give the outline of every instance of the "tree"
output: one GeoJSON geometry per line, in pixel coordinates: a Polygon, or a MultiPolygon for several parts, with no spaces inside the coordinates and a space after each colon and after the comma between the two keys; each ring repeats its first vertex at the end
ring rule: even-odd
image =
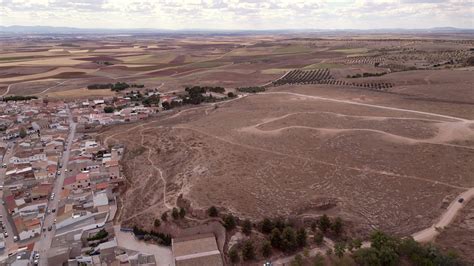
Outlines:
{"type": "Polygon", "coordinates": [[[242,231],[245,235],[249,236],[251,234],[252,228],[252,222],[251,224],[250,220],[246,219],[243,222],[242,227],[242,231]]]}
{"type": "Polygon", "coordinates": [[[234,264],[239,263],[240,259],[239,255],[236,249],[234,248],[232,248],[229,252],[229,258],[231,262],[232,263],[234,264]]]}
{"type": "Polygon", "coordinates": [[[374,248],[362,248],[354,252],[353,256],[354,260],[357,264],[357,265],[364,266],[380,266],[382,265],[380,259],[379,259],[377,250],[374,248]]]}
{"type": "Polygon", "coordinates": [[[305,247],[307,243],[307,237],[306,230],[303,228],[299,228],[296,234],[296,239],[298,247],[305,247]]]}
{"type": "Polygon", "coordinates": [[[358,238],[357,238],[353,240],[352,242],[352,246],[354,249],[358,249],[361,248],[362,244],[362,241],[358,238]]]}
{"type": "Polygon", "coordinates": [[[264,218],[261,224],[261,229],[262,233],[267,234],[271,233],[274,227],[273,228],[273,224],[269,218],[264,218]]]}
{"type": "Polygon", "coordinates": [[[162,221],[165,221],[166,222],[168,218],[168,213],[166,212],[164,212],[161,216],[162,221]]]}
{"type": "Polygon", "coordinates": [[[339,217],[338,216],[332,224],[332,227],[331,225],[333,232],[337,235],[335,236],[340,236],[342,232],[343,228],[343,226],[342,219],[339,217]]]}
{"type": "Polygon", "coordinates": [[[242,252],[242,256],[244,261],[252,260],[255,259],[255,252],[254,247],[252,241],[248,240],[249,241],[246,241],[243,247],[242,252]]]}
{"type": "Polygon", "coordinates": [[[170,102],[164,101],[166,102],[162,102],[162,106],[164,110],[168,110],[172,108],[171,107],[169,103],[170,102]]]}
{"type": "Polygon", "coordinates": [[[177,220],[178,218],[179,220],[179,211],[175,206],[172,210],[172,215],[173,219],[177,220]]]}
{"type": "Polygon", "coordinates": [[[334,249],[335,255],[340,258],[342,258],[344,256],[345,250],[345,244],[341,242],[339,242],[335,244],[334,249]]]}
{"type": "Polygon", "coordinates": [[[280,248],[281,247],[282,239],[280,230],[278,228],[274,228],[271,233],[270,239],[272,247],[276,248],[280,248]]]}
{"type": "Polygon", "coordinates": [[[325,264],[324,257],[318,253],[314,258],[313,261],[313,266],[324,266],[325,264]]]}
{"type": "Polygon", "coordinates": [[[223,220],[224,220],[224,227],[229,231],[235,228],[236,227],[236,223],[235,218],[232,214],[229,214],[225,216],[223,220]]]}
{"type": "Polygon", "coordinates": [[[181,207],[179,211],[179,216],[181,219],[185,217],[186,211],[185,209],[181,207]]]}
{"type": "Polygon", "coordinates": [[[110,106],[105,106],[107,107],[103,107],[105,108],[103,109],[105,113],[113,113],[114,111],[114,107],[110,106]]]}
{"type": "Polygon", "coordinates": [[[161,221],[159,219],[155,219],[154,221],[154,225],[155,227],[159,227],[161,225],[161,221]]]}
{"type": "Polygon", "coordinates": [[[236,95],[232,92],[228,92],[227,96],[230,98],[234,98],[235,96],[236,95]]]}
{"type": "Polygon", "coordinates": [[[272,246],[270,242],[266,240],[265,240],[262,245],[261,250],[262,256],[266,258],[270,257],[272,252],[272,246]]]}
{"type": "Polygon", "coordinates": [[[331,222],[330,220],[326,214],[324,214],[319,220],[319,228],[324,234],[331,226],[331,222]]]}
{"type": "Polygon", "coordinates": [[[379,251],[384,247],[388,247],[394,250],[397,250],[399,245],[399,241],[393,237],[390,236],[380,231],[375,231],[371,236],[371,247],[372,247],[379,251]]]}
{"type": "Polygon", "coordinates": [[[20,128],[19,134],[20,138],[25,138],[27,136],[27,132],[26,132],[25,128],[21,127],[23,128],[20,128]]]}
{"type": "Polygon", "coordinates": [[[302,266],[303,264],[303,259],[301,255],[300,254],[296,254],[298,255],[295,255],[294,259],[291,263],[291,266],[302,266]]]}
{"type": "Polygon", "coordinates": [[[296,234],[293,228],[286,226],[282,233],[282,238],[281,249],[285,251],[292,251],[296,250],[297,246],[296,234]]]}
{"type": "Polygon", "coordinates": [[[315,232],[317,228],[317,223],[314,221],[312,222],[310,227],[313,232],[315,232]]]}
{"type": "Polygon", "coordinates": [[[217,217],[218,215],[218,211],[216,207],[215,206],[211,206],[208,210],[208,212],[207,210],[209,216],[212,217],[217,217]]]}
{"type": "Polygon", "coordinates": [[[323,244],[324,240],[323,234],[321,232],[317,232],[316,234],[315,232],[314,239],[315,244],[317,244],[319,246],[323,244]]]}

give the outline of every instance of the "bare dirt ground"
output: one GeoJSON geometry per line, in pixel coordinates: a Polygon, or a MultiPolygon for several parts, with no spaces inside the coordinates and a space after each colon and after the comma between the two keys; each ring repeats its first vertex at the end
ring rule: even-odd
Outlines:
{"type": "Polygon", "coordinates": [[[453,145],[454,140],[474,140],[474,131],[464,119],[433,114],[413,112],[316,99],[299,95],[269,92],[265,94],[251,96],[223,105],[216,109],[212,107],[199,107],[190,111],[169,116],[165,119],[130,128],[136,133],[132,139],[125,128],[117,128],[108,133],[107,141],[125,143],[128,151],[124,161],[130,188],[126,193],[123,222],[146,224],[163,211],[174,205],[179,194],[183,194],[197,208],[205,208],[216,203],[242,216],[259,219],[265,216],[336,214],[355,221],[364,229],[377,228],[404,235],[432,225],[454,196],[474,185],[470,174],[474,169],[474,145],[453,145]],[[459,129],[464,134],[455,134],[459,129]]]}
{"type": "Polygon", "coordinates": [[[458,215],[454,222],[440,234],[437,238],[435,242],[439,245],[445,250],[454,251],[461,256],[471,262],[474,262],[474,254],[472,251],[472,247],[474,247],[474,238],[472,237],[474,234],[474,202],[470,201],[465,207],[458,215]]]}

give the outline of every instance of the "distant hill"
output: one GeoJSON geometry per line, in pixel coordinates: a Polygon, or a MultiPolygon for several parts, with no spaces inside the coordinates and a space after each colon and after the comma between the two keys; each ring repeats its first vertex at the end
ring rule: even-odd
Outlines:
{"type": "Polygon", "coordinates": [[[380,33],[451,33],[474,34],[474,29],[467,29],[451,27],[438,27],[426,29],[362,29],[333,29],[293,29],[271,30],[223,30],[201,29],[170,30],[166,29],[139,28],[129,29],[112,29],[90,28],[61,27],[45,26],[21,26],[16,25],[12,26],[0,26],[0,34],[131,34],[164,33],[187,34],[251,34],[274,33],[302,33],[306,32],[311,33],[380,33]]]}

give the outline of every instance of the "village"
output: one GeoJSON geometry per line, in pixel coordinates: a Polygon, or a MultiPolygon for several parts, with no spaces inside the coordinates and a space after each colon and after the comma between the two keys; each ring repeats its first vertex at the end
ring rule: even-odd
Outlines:
{"type": "MultiPolygon", "coordinates": [[[[125,148],[119,145],[107,146],[97,141],[94,135],[97,130],[108,125],[132,122],[146,119],[155,115],[164,109],[162,104],[181,100],[174,96],[160,95],[155,91],[146,94],[145,98],[156,98],[161,99],[159,104],[144,106],[130,99],[138,95],[132,92],[119,97],[90,100],[77,100],[68,102],[43,99],[33,99],[25,101],[0,101],[0,124],[1,132],[0,161],[2,162],[0,172],[1,203],[0,210],[0,260],[9,265],[60,265],[66,263],[108,264],[112,262],[155,265],[158,259],[156,251],[143,252],[143,244],[133,238],[131,233],[113,224],[117,211],[119,188],[124,181],[120,161],[125,148]]],[[[168,260],[159,264],[173,264],[170,248],[164,248],[168,260]]]]}

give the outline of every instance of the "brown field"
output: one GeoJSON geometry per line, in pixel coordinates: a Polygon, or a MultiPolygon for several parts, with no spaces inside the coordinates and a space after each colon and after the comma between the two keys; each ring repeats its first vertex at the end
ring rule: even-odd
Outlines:
{"type": "MultiPolygon", "coordinates": [[[[216,205],[239,216],[259,220],[266,216],[316,217],[324,213],[351,221],[354,229],[364,235],[376,228],[404,236],[433,225],[457,195],[474,186],[474,68],[465,63],[472,56],[473,38],[436,36],[356,36],[352,38],[328,36],[260,36],[105,37],[101,41],[83,39],[72,47],[59,40],[44,39],[32,47],[25,44],[5,44],[0,59],[0,86],[2,94],[36,95],[67,99],[111,96],[116,94],[108,90],[86,90],[88,84],[123,81],[144,84],[146,89],[159,87],[161,92],[181,90],[184,86],[203,85],[223,86],[229,91],[245,86],[267,86],[266,92],[254,95],[243,95],[229,102],[188,107],[159,114],[155,119],[139,123],[112,127],[100,133],[100,137],[109,144],[118,143],[126,145],[126,153],[122,162],[127,180],[118,221],[124,224],[149,227],[162,212],[175,206],[181,194],[196,211],[216,205]],[[271,86],[291,70],[316,71],[329,71],[331,79],[289,82],[271,86]],[[381,75],[355,78],[347,77],[366,73],[381,75]]],[[[463,215],[437,241],[448,244],[443,238],[450,233],[461,236],[463,215]]]]}

